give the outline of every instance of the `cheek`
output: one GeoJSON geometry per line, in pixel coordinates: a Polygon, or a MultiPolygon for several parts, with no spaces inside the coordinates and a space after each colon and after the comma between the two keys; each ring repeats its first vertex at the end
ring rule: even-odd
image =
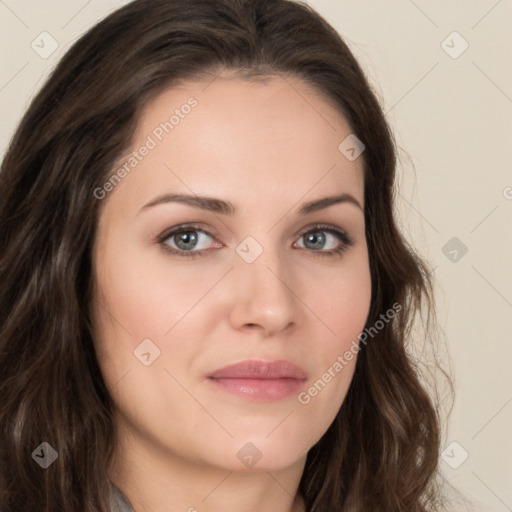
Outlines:
{"type": "Polygon", "coordinates": [[[187,313],[197,301],[201,290],[195,289],[179,271],[163,273],[163,268],[142,262],[135,253],[110,250],[105,256],[97,275],[98,291],[94,307],[95,343],[99,365],[110,393],[123,417],[142,431],[159,435],[164,431],[178,439],[183,428],[183,415],[192,414],[195,410],[189,396],[172,377],[175,366],[186,374],[194,354],[193,335],[182,328],[187,325],[187,313]],[[181,415],[169,414],[170,410],[181,410],[181,415]]]}
{"type": "Polygon", "coordinates": [[[311,297],[312,305],[310,309],[322,312],[316,325],[317,335],[311,337],[317,341],[314,346],[308,345],[310,360],[314,360],[316,372],[298,397],[298,402],[326,428],[334,419],[344,400],[352,379],[359,351],[359,335],[364,329],[370,308],[371,294],[371,279],[367,259],[361,255],[352,266],[347,264],[347,271],[338,273],[338,278],[325,281],[323,289],[324,293],[311,297]]]}
{"type": "Polygon", "coordinates": [[[111,249],[108,254],[100,271],[98,280],[102,294],[102,299],[107,305],[114,320],[128,331],[135,342],[139,339],[150,338],[161,339],[182,318],[192,309],[213,284],[215,276],[208,273],[184,271],[177,265],[170,265],[166,260],[164,255],[145,259],[136,251],[128,247],[126,251],[111,249]]]}
{"type": "Polygon", "coordinates": [[[329,328],[331,336],[326,337],[323,353],[331,359],[333,355],[346,350],[363,330],[370,310],[371,294],[371,278],[368,260],[365,251],[358,251],[337,274],[333,273],[324,279],[323,293],[318,296],[318,308],[322,313],[321,318],[329,328]]]}
{"type": "MultiPolygon", "coordinates": [[[[201,346],[196,340],[204,339],[207,332],[205,326],[210,319],[218,317],[214,308],[208,308],[202,303],[213,304],[203,300],[218,279],[219,271],[201,269],[200,273],[190,265],[187,269],[183,266],[170,264],[165,254],[154,254],[143,257],[140,248],[134,248],[111,237],[112,242],[102,254],[101,263],[96,269],[97,292],[94,307],[95,341],[98,360],[106,380],[117,393],[131,382],[138,382],[155,396],[154,391],[163,385],[168,387],[162,396],[166,396],[169,386],[169,376],[164,370],[186,373],[201,346]],[[123,381],[123,386],[116,386],[129,371],[129,377],[123,381]],[[149,366],[144,366],[144,356],[152,362],[149,366]]],[[[142,388],[138,385],[128,395],[138,396],[142,388]]]]}

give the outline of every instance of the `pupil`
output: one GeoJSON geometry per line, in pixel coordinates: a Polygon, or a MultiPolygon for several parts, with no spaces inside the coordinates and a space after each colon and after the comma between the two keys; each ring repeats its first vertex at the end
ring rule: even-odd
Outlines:
{"type": "Polygon", "coordinates": [[[178,239],[177,244],[180,248],[185,249],[193,247],[197,241],[197,236],[194,232],[190,231],[186,232],[184,232],[180,234],[178,239]]]}
{"type": "Polygon", "coordinates": [[[312,248],[320,249],[323,247],[324,241],[324,235],[312,234],[308,234],[310,235],[306,235],[307,242],[312,242],[312,243],[314,247],[312,248]]]}

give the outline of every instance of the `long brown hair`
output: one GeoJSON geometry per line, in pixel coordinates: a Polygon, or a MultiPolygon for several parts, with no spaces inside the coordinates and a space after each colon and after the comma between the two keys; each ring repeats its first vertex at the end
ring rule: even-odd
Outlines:
{"type": "Polygon", "coordinates": [[[440,431],[438,414],[408,347],[411,326],[420,309],[432,315],[432,280],[427,266],[408,244],[397,228],[393,206],[396,152],[393,136],[377,99],[349,48],[331,26],[307,5],[287,0],[137,0],[103,19],[71,47],[27,110],[9,146],[0,173],[0,491],[1,511],[108,511],[108,469],[114,450],[113,406],[93,351],[91,313],[91,250],[96,230],[100,204],[93,193],[106,182],[117,159],[129,148],[139,115],[147,101],[167,88],[187,79],[211,79],[222,70],[230,70],[247,79],[270,74],[299,78],[319,92],[342,113],[356,135],[364,144],[365,219],[372,283],[371,307],[366,326],[371,327],[396,303],[402,308],[361,350],[350,390],[333,424],[309,453],[300,486],[308,512],[352,511],[420,512],[441,510],[436,480],[440,431]],[[33,452],[45,441],[59,456],[46,470],[34,462],[33,452]]]}

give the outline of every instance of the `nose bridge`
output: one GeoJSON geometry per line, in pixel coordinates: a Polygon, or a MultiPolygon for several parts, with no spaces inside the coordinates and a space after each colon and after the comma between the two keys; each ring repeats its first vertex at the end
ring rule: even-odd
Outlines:
{"type": "Polygon", "coordinates": [[[235,264],[235,272],[239,275],[242,282],[247,284],[254,293],[269,295],[283,299],[290,293],[289,288],[284,284],[291,279],[290,267],[287,271],[283,260],[284,256],[278,247],[274,247],[267,244],[265,248],[253,239],[251,240],[246,240],[237,247],[238,258],[235,264]]]}
{"type": "Polygon", "coordinates": [[[237,247],[233,276],[236,292],[233,306],[232,319],[239,327],[243,324],[256,324],[268,331],[274,331],[283,329],[291,323],[298,323],[298,310],[299,304],[293,292],[293,278],[291,268],[286,266],[283,253],[277,245],[268,244],[264,246],[252,237],[247,237],[237,247]]]}

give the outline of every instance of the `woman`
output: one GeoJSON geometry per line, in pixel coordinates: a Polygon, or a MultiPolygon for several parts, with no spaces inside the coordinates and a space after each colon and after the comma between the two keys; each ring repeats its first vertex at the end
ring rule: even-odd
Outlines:
{"type": "Polygon", "coordinates": [[[428,268],[399,234],[393,212],[395,152],[391,131],[362,71],[340,36],[309,6],[286,0],[136,0],[96,25],[69,50],[25,114],[4,159],[0,179],[0,283],[1,453],[0,508],[5,511],[160,510],[378,511],[440,511],[442,502],[436,483],[440,432],[436,406],[420,381],[418,364],[405,349],[415,313],[432,299],[428,268]]]}

